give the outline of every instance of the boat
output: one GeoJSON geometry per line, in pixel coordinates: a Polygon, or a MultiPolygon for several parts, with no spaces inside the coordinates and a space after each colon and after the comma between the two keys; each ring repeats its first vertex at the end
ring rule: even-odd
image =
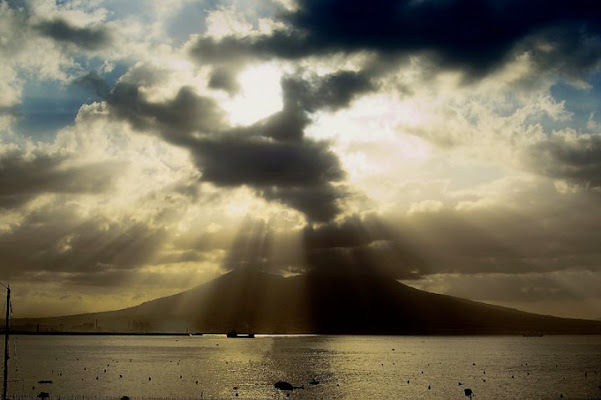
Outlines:
{"type": "Polygon", "coordinates": [[[242,334],[238,333],[234,330],[229,331],[226,336],[229,338],[253,338],[255,337],[254,333],[242,334]]]}

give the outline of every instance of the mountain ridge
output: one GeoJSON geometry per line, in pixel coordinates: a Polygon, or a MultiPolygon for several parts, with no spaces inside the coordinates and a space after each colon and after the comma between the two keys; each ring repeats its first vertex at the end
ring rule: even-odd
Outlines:
{"type": "Polygon", "coordinates": [[[313,274],[285,277],[250,268],[233,270],[210,281],[180,293],[148,301],[135,306],[118,310],[58,317],[19,319],[14,322],[24,330],[30,330],[39,323],[42,331],[60,328],[65,331],[100,331],[143,332],[180,331],[222,333],[234,329],[240,332],[269,333],[374,334],[546,334],[601,334],[601,322],[536,314],[447,295],[431,293],[410,287],[393,279],[362,274],[337,275],[313,274]]]}

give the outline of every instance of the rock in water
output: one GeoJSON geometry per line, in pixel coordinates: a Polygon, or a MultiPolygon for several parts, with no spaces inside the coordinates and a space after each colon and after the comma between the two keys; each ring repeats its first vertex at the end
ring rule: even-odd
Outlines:
{"type": "Polygon", "coordinates": [[[285,381],[279,381],[274,384],[274,386],[275,388],[281,390],[287,391],[291,391],[295,389],[302,389],[305,387],[301,386],[294,386],[290,383],[285,381]]]}
{"type": "Polygon", "coordinates": [[[274,384],[274,386],[275,388],[281,390],[293,390],[294,388],[294,386],[288,382],[283,381],[279,381],[274,384]]]}

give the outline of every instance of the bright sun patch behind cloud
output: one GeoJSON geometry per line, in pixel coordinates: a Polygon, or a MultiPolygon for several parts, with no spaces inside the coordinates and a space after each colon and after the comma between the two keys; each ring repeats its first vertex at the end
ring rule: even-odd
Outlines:
{"type": "Polygon", "coordinates": [[[240,72],[237,78],[240,86],[239,92],[232,98],[223,100],[221,104],[228,114],[230,122],[235,125],[249,125],[282,109],[282,92],[280,84],[280,80],[282,76],[282,72],[277,65],[266,63],[267,64],[252,65],[240,72]]]}

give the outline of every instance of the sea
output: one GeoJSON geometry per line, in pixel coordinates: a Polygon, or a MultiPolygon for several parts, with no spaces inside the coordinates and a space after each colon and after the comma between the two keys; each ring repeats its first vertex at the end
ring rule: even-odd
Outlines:
{"type": "Polygon", "coordinates": [[[601,336],[553,336],[533,337],[511,336],[387,336],[257,335],[255,339],[229,338],[223,335],[183,336],[73,336],[15,335],[9,339],[8,397],[12,399],[34,399],[42,392],[48,393],[51,399],[119,399],[127,396],[132,399],[465,399],[470,389],[474,399],[601,399],[601,336]],[[278,382],[288,382],[294,390],[279,390],[274,385],[278,382]]]}

